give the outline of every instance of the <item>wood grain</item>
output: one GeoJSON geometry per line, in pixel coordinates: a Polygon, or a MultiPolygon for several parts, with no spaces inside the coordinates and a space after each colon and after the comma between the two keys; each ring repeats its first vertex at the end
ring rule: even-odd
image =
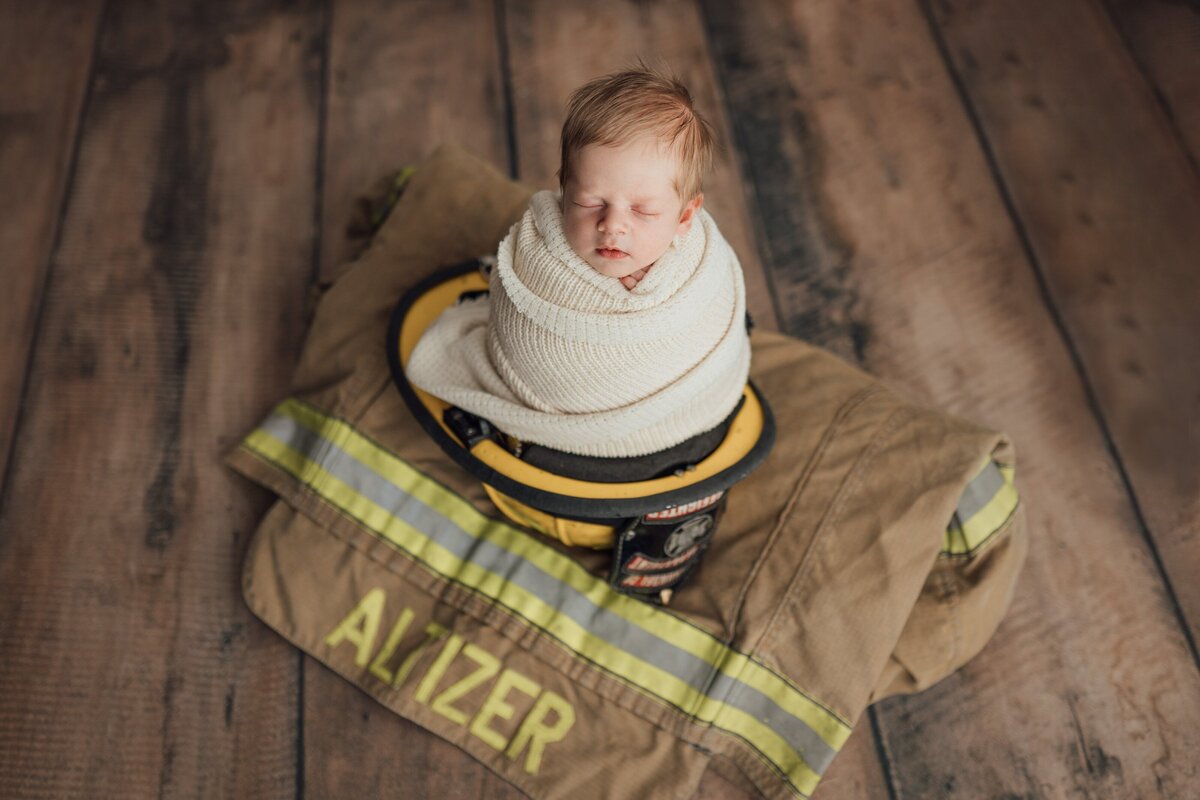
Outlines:
{"type": "Polygon", "coordinates": [[[269,499],[218,464],[219,454],[257,421],[284,390],[295,355],[312,256],[321,13],[316,3],[174,3],[112,4],[106,14],[61,244],[51,266],[30,384],[0,526],[0,794],[6,797],[288,797],[297,791],[297,659],[294,650],[253,618],[240,597],[239,578],[243,547],[269,499]]]}
{"type": "Polygon", "coordinates": [[[5,1],[0,6],[0,75],[10,76],[0,82],[0,196],[0,283],[6,288],[0,302],[0,486],[4,480],[37,313],[40,306],[44,274],[59,227],[59,220],[93,53],[101,6],[100,0],[70,4],[5,1]]]}
{"type": "Polygon", "coordinates": [[[1070,0],[1018,10],[1006,3],[947,0],[936,5],[935,20],[976,114],[1048,290],[1079,360],[1191,632],[1194,650],[1200,632],[1200,385],[1200,180],[1173,130],[1163,123],[1160,108],[1101,7],[1087,0],[1070,0]]]}
{"type": "MultiPolygon", "coordinates": [[[[284,642],[245,610],[238,583],[243,547],[271,498],[220,467],[216,458],[283,396],[304,329],[309,277],[336,271],[352,198],[383,171],[424,158],[440,141],[455,140],[500,165],[509,161],[511,122],[521,177],[548,186],[555,168],[562,101],[577,84],[638,54],[662,58],[682,73],[730,146],[709,189],[708,205],[744,260],[760,325],[782,308],[781,326],[855,360],[918,398],[1012,432],[1035,543],[1014,607],[994,642],[966,668],[928,692],[878,706],[894,797],[1190,797],[1200,794],[1200,678],[1142,527],[1148,528],[1196,633],[1196,373],[1197,12],[1193,4],[1110,0],[1010,7],[989,2],[701,3],[584,4],[350,1],[109,3],[100,31],[100,2],[25,4],[0,1],[0,246],[0,280],[0,471],[0,636],[0,796],[9,797],[517,797],[521,794],[458,750],[394,715],[284,642]],[[515,120],[507,119],[501,41],[512,63],[515,120]]],[[[824,778],[816,799],[889,797],[866,719],[824,778]]],[[[710,772],[699,795],[735,797],[734,788],[710,772]]]]}
{"type": "MultiPolygon", "coordinates": [[[[442,142],[456,142],[503,169],[508,157],[507,124],[494,6],[485,0],[392,3],[385,0],[334,3],[330,34],[330,69],[322,221],[322,278],[330,279],[350,248],[343,236],[354,198],[380,176],[400,166],[421,162],[442,142]]],[[[375,700],[310,658],[305,657],[303,714],[305,795],[320,798],[403,796],[417,798],[518,798],[524,795],[451,744],[381,707],[375,700]]]]}
{"type": "Polygon", "coordinates": [[[1200,175],[1200,8],[1197,4],[1167,0],[1103,0],[1133,56],[1145,75],[1176,132],[1187,150],[1194,169],[1200,175]]]}
{"type": "Polygon", "coordinates": [[[322,224],[322,275],[326,280],[351,251],[344,236],[355,198],[383,173],[425,159],[441,143],[454,142],[505,169],[509,151],[502,73],[496,37],[494,4],[488,0],[393,2],[386,0],[341,0],[333,4],[330,83],[328,105],[322,224]]]}
{"type": "Polygon", "coordinates": [[[772,255],[767,265],[783,299],[788,330],[849,355],[912,396],[1012,433],[1020,457],[1018,480],[1028,511],[1033,546],[1011,612],[992,643],[965,668],[924,694],[881,703],[879,715],[897,797],[1185,797],[1200,790],[1192,757],[1200,744],[1200,677],[1102,430],[1033,272],[921,9],[912,3],[879,0],[853,3],[762,3],[735,11],[717,2],[704,3],[740,146],[747,158],[772,255]]]}

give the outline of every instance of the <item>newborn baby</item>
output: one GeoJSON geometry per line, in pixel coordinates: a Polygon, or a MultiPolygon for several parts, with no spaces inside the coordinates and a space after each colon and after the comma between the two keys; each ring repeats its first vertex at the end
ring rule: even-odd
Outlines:
{"type": "Polygon", "coordinates": [[[666,449],[720,425],[737,406],[748,377],[750,350],[746,327],[743,277],[737,258],[703,207],[702,177],[712,158],[713,141],[707,124],[694,110],[689,92],[676,80],[641,67],[597,79],[574,92],[563,129],[559,192],[536,192],[526,212],[500,244],[487,295],[446,309],[419,341],[405,369],[412,384],[491,423],[518,440],[584,456],[619,457],[644,455],[666,449]]]}

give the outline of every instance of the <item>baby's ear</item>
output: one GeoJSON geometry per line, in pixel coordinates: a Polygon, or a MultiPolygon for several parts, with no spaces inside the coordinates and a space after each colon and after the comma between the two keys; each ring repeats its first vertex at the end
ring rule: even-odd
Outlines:
{"type": "Polygon", "coordinates": [[[693,221],[696,212],[702,207],[704,198],[703,193],[698,193],[694,198],[685,205],[681,213],[680,219],[677,230],[677,235],[684,235],[689,231],[693,221]]]}

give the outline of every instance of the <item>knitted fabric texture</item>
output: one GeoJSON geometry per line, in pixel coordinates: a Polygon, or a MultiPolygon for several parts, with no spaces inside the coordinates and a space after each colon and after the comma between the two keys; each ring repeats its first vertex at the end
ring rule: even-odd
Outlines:
{"type": "Polygon", "coordinates": [[[745,326],[745,290],[739,261],[708,213],[700,209],[689,232],[677,239],[632,291],[615,279],[600,275],[572,250],[565,238],[559,196],[546,190],[533,196],[529,208],[500,244],[487,295],[446,309],[419,340],[406,367],[407,377],[416,387],[492,422],[499,429],[522,440],[581,455],[605,457],[637,456],[668,448],[716,426],[734,409],[747,381],[751,349],[745,326]]]}

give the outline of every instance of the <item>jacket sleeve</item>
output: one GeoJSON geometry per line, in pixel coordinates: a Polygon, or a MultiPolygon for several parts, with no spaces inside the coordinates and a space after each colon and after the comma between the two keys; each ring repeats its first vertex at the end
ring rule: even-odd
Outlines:
{"type": "Polygon", "coordinates": [[[1010,604],[1016,576],[1024,560],[1028,547],[1025,512],[1014,482],[1015,472],[1010,446],[1005,441],[964,488],[961,498],[946,527],[943,545],[894,650],[872,694],[871,703],[895,694],[919,692],[950,674],[980,652],[996,630],[1010,604]]]}

